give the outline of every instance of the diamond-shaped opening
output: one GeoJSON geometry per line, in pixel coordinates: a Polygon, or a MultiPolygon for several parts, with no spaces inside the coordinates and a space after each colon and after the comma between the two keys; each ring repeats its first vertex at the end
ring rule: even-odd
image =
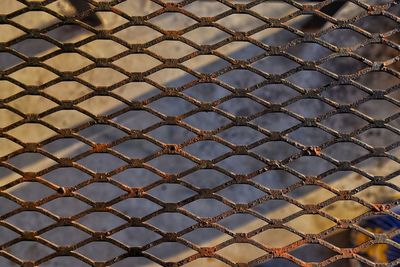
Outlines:
{"type": "Polygon", "coordinates": [[[391,245],[384,243],[379,243],[377,244],[373,244],[364,249],[363,249],[358,253],[361,255],[373,261],[374,263],[387,265],[389,261],[397,260],[398,259],[398,255],[400,251],[399,249],[391,245]],[[387,252],[383,254],[382,251],[383,251],[387,252]],[[387,253],[388,257],[385,255],[387,253]]]}
{"type": "Polygon", "coordinates": [[[220,137],[233,144],[238,145],[249,145],[256,142],[265,137],[263,134],[249,127],[245,126],[234,126],[225,130],[219,134],[217,135],[220,137]]]}
{"type": "Polygon", "coordinates": [[[277,19],[285,17],[298,10],[298,9],[293,6],[282,1],[283,2],[267,2],[259,4],[249,9],[259,14],[264,17],[270,18],[277,19]]]}
{"type": "Polygon", "coordinates": [[[265,196],[267,194],[250,185],[244,184],[234,184],[230,186],[217,192],[217,194],[237,204],[244,204],[252,202],[261,197],[265,196]]]}
{"type": "MultiPolygon", "coordinates": [[[[0,115],[2,118],[2,120],[0,122],[0,127],[4,128],[22,119],[22,117],[6,109],[0,109],[0,115]]],[[[13,136],[15,137],[14,134],[13,136]]]]}
{"type": "Polygon", "coordinates": [[[319,244],[306,244],[290,252],[290,254],[299,259],[306,262],[321,262],[327,259],[336,255],[338,254],[331,250],[326,247],[319,244]]]}
{"type": "Polygon", "coordinates": [[[366,102],[359,105],[357,109],[361,112],[370,117],[374,119],[382,120],[393,115],[397,113],[399,109],[399,107],[385,100],[370,100],[366,102]]]}
{"type": "MultiPolygon", "coordinates": [[[[23,35],[24,33],[23,31],[11,25],[6,24],[2,24],[1,26],[0,24],[0,30],[2,33],[1,37],[0,38],[0,42],[8,42],[19,37],[23,35]]],[[[4,8],[1,8],[2,12],[4,12],[3,9],[4,8]]]]}
{"type": "Polygon", "coordinates": [[[189,88],[184,91],[184,93],[190,97],[194,98],[197,100],[204,102],[212,102],[223,97],[228,95],[230,92],[224,88],[218,85],[211,83],[199,83],[194,86],[189,88]]]}
{"type": "Polygon", "coordinates": [[[281,141],[275,141],[273,142],[268,142],[257,147],[251,150],[251,151],[271,160],[282,160],[287,158],[290,156],[299,152],[299,150],[293,146],[288,144],[288,143],[281,141]]]}
{"type": "Polygon", "coordinates": [[[307,214],[296,218],[285,224],[288,226],[304,234],[318,234],[336,225],[334,222],[320,215],[308,214],[307,214]]]}
{"type": "Polygon", "coordinates": [[[43,208],[53,213],[58,216],[63,217],[69,217],[78,214],[91,207],[89,205],[73,197],[62,197],[53,200],[42,205],[42,209],[43,208]]]}
{"type": "Polygon", "coordinates": [[[273,103],[280,104],[286,101],[299,95],[296,91],[289,87],[285,85],[281,84],[269,84],[267,85],[262,87],[252,92],[252,95],[256,96],[266,101],[273,103]]]}
{"type": "MultiPolygon", "coordinates": [[[[360,232],[353,229],[341,229],[337,230],[332,234],[325,238],[324,239],[324,240],[333,245],[340,248],[354,248],[371,239],[371,238],[364,234],[360,232]]],[[[340,265],[343,266],[349,266],[347,265],[340,265]]]]}
{"type": "Polygon", "coordinates": [[[351,85],[343,84],[345,85],[337,85],[330,87],[326,90],[321,93],[321,95],[330,99],[340,104],[345,105],[354,103],[358,101],[367,96],[367,94],[359,89],[351,85]]]}
{"type": "Polygon", "coordinates": [[[133,217],[137,217],[141,218],[155,212],[160,209],[162,207],[149,200],[141,198],[130,198],[117,203],[112,207],[119,211],[128,216],[133,217]]]}
{"type": "Polygon", "coordinates": [[[400,79],[399,79],[393,75],[383,71],[372,71],[363,75],[356,80],[358,82],[364,86],[365,86],[373,90],[380,91],[386,90],[399,84],[400,80],[400,79]]]}
{"type": "Polygon", "coordinates": [[[214,199],[200,199],[192,202],[184,206],[183,208],[192,213],[196,216],[201,217],[214,217],[229,210],[230,208],[221,202],[214,199]]]}
{"type": "Polygon", "coordinates": [[[87,244],[82,247],[77,248],[75,251],[87,257],[93,261],[105,261],[110,260],[114,258],[119,255],[123,254],[125,251],[118,247],[108,242],[100,241],[96,241],[87,244]]]}
{"type": "Polygon", "coordinates": [[[37,57],[42,56],[55,51],[59,49],[58,47],[51,43],[42,39],[36,39],[28,38],[11,46],[11,48],[29,57],[37,57]]]}
{"type": "Polygon", "coordinates": [[[126,221],[110,213],[106,212],[92,212],[89,214],[84,216],[77,220],[77,222],[97,232],[104,232],[109,231],[125,223],[126,223],[126,221]]]}
{"type": "Polygon", "coordinates": [[[227,176],[222,173],[212,169],[203,169],[187,175],[182,179],[189,183],[199,188],[214,188],[230,180],[230,177],[227,176]]]}
{"type": "Polygon", "coordinates": [[[108,96],[94,96],[78,104],[77,106],[89,112],[94,115],[98,116],[103,115],[108,115],[114,112],[116,108],[121,109],[125,108],[128,106],[127,105],[112,97],[108,96]]]}
{"type": "Polygon", "coordinates": [[[57,128],[62,129],[72,128],[85,123],[91,120],[92,119],[88,116],[78,111],[74,110],[61,110],[44,117],[43,120],[44,121],[48,123],[57,128]]]}
{"type": "Polygon", "coordinates": [[[9,75],[9,77],[10,77],[26,85],[31,86],[39,86],[43,85],[52,80],[53,80],[58,77],[57,75],[41,67],[30,67],[30,66],[21,69],[9,75]]]}
{"type": "Polygon", "coordinates": [[[90,146],[74,138],[61,138],[59,139],[54,141],[44,146],[43,149],[55,156],[59,158],[62,158],[66,156],[67,153],[69,157],[74,157],[90,149],[90,146]]]}
{"type": "MultiPolygon", "coordinates": [[[[0,167],[0,186],[3,186],[8,184],[13,181],[18,179],[21,178],[21,175],[5,167],[0,167]]],[[[4,206],[0,205],[0,213],[1,212],[7,212],[2,209],[1,208],[6,207],[5,210],[6,210],[11,207],[9,207],[8,203],[12,201],[7,200],[4,198],[0,198],[2,201],[6,201],[7,203],[7,205],[4,206]]],[[[13,204],[15,203],[13,202],[12,202],[13,204]]]]}
{"type": "Polygon", "coordinates": [[[234,155],[236,156],[231,156],[225,159],[218,163],[218,166],[236,174],[246,174],[254,172],[264,167],[265,165],[264,163],[250,156],[244,155],[234,155]]]}
{"type": "Polygon", "coordinates": [[[170,203],[171,202],[179,202],[195,195],[196,193],[188,188],[178,184],[162,184],[148,191],[148,195],[149,194],[158,199],[164,202],[170,203]]]}
{"type": "Polygon", "coordinates": [[[36,261],[45,257],[54,252],[52,249],[38,242],[30,241],[20,241],[22,242],[18,242],[10,247],[6,249],[7,252],[13,255],[23,261],[36,261]]]}
{"type": "Polygon", "coordinates": [[[316,61],[321,60],[321,59],[326,57],[332,53],[332,51],[316,43],[301,43],[289,48],[288,51],[291,54],[305,61],[316,61]]]}
{"type": "Polygon", "coordinates": [[[205,131],[211,131],[223,126],[229,123],[231,121],[230,120],[217,113],[213,112],[199,112],[192,115],[183,120],[186,124],[187,123],[196,128],[205,131]]]}
{"type": "Polygon", "coordinates": [[[323,208],[322,211],[323,211],[332,216],[341,220],[351,220],[359,216],[368,212],[369,210],[370,209],[366,207],[357,202],[348,200],[342,200],[340,201],[336,201],[333,203],[323,208]]]}
{"type": "Polygon", "coordinates": [[[248,98],[233,98],[223,103],[218,106],[218,107],[225,111],[234,115],[235,116],[250,116],[261,111],[265,108],[264,106],[248,98]]]}
{"type": "Polygon", "coordinates": [[[91,177],[87,174],[75,168],[71,167],[61,167],[63,168],[58,168],[50,172],[43,175],[44,179],[45,179],[60,186],[61,187],[71,187],[86,180],[90,178],[91,177]]]}
{"type": "Polygon", "coordinates": [[[302,239],[301,237],[285,229],[276,228],[274,229],[269,229],[254,236],[252,239],[269,248],[282,248],[302,239]]]}
{"type": "MultiPolygon", "coordinates": [[[[96,27],[97,30],[101,30],[110,31],[115,29],[130,21],[116,14],[117,13],[112,12],[104,11],[106,12],[99,12],[93,13],[94,16],[95,14],[102,23],[97,26],[96,27]]],[[[88,21],[85,23],[89,24],[92,22],[88,21]]]]}
{"type": "MultiPolygon", "coordinates": [[[[28,123],[20,126],[9,131],[8,130],[8,134],[9,134],[15,138],[16,138],[25,143],[38,143],[43,141],[55,135],[54,131],[40,124],[34,123],[28,123]],[[31,133],[27,136],[26,134],[27,132],[31,133]]],[[[10,120],[11,119],[16,121],[16,120],[17,115],[13,116],[14,112],[13,114],[12,112],[10,120]]]]}
{"type": "Polygon", "coordinates": [[[362,199],[367,202],[374,204],[383,204],[392,201],[398,200],[399,198],[400,193],[398,191],[391,188],[387,186],[374,185],[369,187],[354,195],[357,197],[362,199]]]}
{"type": "Polygon", "coordinates": [[[340,142],[332,145],[324,149],[324,153],[335,159],[339,161],[351,161],[353,160],[369,153],[369,151],[351,142],[340,142]]]}
{"type": "MultiPolygon", "coordinates": [[[[0,82],[0,97],[4,99],[5,99],[18,93],[23,91],[24,90],[20,87],[8,81],[4,80],[3,80],[1,81],[0,82]]],[[[9,110],[0,109],[0,112],[4,111],[8,111],[9,110]]],[[[0,29],[1,31],[1,26],[0,29]]]]}
{"type": "Polygon", "coordinates": [[[157,10],[161,8],[161,6],[151,1],[145,1],[130,0],[123,2],[113,7],[118,9],[126,14],[130,16],[145,16],[156,11],[157,10]]]}
{"type": "Polygon", "coordinates": [[[287,30],[282,28],[268,28],[264,30],[263,30],[252,35],[251,37],[256,40],[264,44],[271,46],[278,46],[285,45],[290,42],[298,38],[298,36],[287,30]]]}
{"type": "Polygon", "coordinates": [[[165,242],[153,247],[146,251],[148,253],[164,261],[173,262],[177,262],[189,257],[195,254],[197,254],[197,251],[191,249],[179,243],[175,242],[165,242]]]}
{"type": "Polygon", "coordinates": [[[287,195],[292,198],[304,205],[316,205],[325,201],[337,195],[328,190],[318,186],[312,185],[306,185],[301,187],[300,187],[288,193],[287,195]]]}
{"type": "Polygon", "coordinates": [[[324,178],[323,181],[333,188],[337,190],[352,190],[360,186],[365,183],[369,182],[370,180],[355,172],[349,171],[338,171],[324,178]]]}
{"type": "Polygon", "coordinates": [[[55,222],[50,218],[38,212],[32,211],[23,211],[6,219],[5,220],[5,221],[24,231],[37,231],[46,227],[55,222]]]}
{"type": "Polygon", "coordinates": [[[222,69],[228,66],[229,64],[228,62],[216,56],[212,55],[199,55],[186,61],[181,64],[184,65],[184,66],[198,72],[210,74],[222,69]]]}
{"type": "Polygon", "coordinates": [[[250,15],[246,14],[232,14],[217,21],[217,23],[227,28],[232,31],[239,32],[247,32],[264,24],[264,22],[250,15]]]}
{"type": "Polygon", "coordinates": [[[302,70],[286,78],[288,81],[293,83],[303,88],[304,89],[313,89],[323,87],[329,84],[329,83],[333,81],[333,79],[317,71],[309,70],[302,70]]]}
{"type": "Polygon", "coordinates": [[[390,145],[398,141],[399,137],[398,135],[387,129],[383,128],[371,128],[367,130],[358,135],[357,138],[371,146],[376,147],[385,147],[390,145]]]}
{"type": "Polygon", "coordinates": [[[169,13],[164,13],[153,18],[149,20],[149,22],[167,31],[177,31],[182,30],[196,23],[196,21],[180,13],[176,12],[167,12],[169,13]]]}
{"type": "Polygon", "coordinates": [[[160,120],[157,116],[156,116],[146,111],[140,110],[134,110],[122,114],[117,117],[113,119],[116,123],[120,124],[128,128],[138,130],[142,130],[151,126],[161,121],[160,120]]]}
{"type": "Polygon", "coordinates": [[[233,87],[242,89],[251,87],[264,81],[265,79],[261,76],[255,73],[245,69],[234,69],[218,77],[219,80],[233,87]]]}
{"type": "Polygon", "coordinates": [[[123,154],[128,157],[133,158],[142,158],[147,157],[155,153],[161,149],[161,148],[154,144],[144,139],[133,139],[124,142],[112,148],[122,154],[123,154]]]}
{"type": "Polygon", "coordinates": [[[319,117],[320,116],[332,110],[333,108],[327,104],[317,99],[301,99],[289,105],[288,108],[289,110],[298,114],[304,117],[311,118],[319,117]]]}
{"type": "MultiPolygon", "coordinates": [[[[229,37],[230,35],[219,29],[214,27],[199,27],[185,34],[182,36],[193,42],[199,45],[212,45],[217,43],[229,37]]],[[[205,4],[207,3],[203,3],[201,4],[205,4]]]]}
{"type": "Polygon", "coordinates": [[[143,227],[129,227],[117,232],[113,235],[111,237],[123,243],[128,246],[133,247],[141,247],[158,239],[162,236],[153,232],[143,227]]]}
{"type": "Polygon", "coordinates": [[[111,68],[95,68],[93,69],[88,71],[80,75],[79,74],[79,78],[85,81],[94,85],[95,86],[110,86],[122,81],[123,80],[127,78],[127,76],[119,72],[114,70],[111,68]]]}
{"type": "Polygon", "coordinates": [[[126,135],[124,132],[116,128],[109,125],[101,124],[96,124],[92,126],[84,129],[78,133],[85,138],[96,143],[111,143],[111,142],[121,138],[126,135]]]}
{"type": "Polygon", "coordinates": [[[193,109],[197,107],[192,104],[181,98],[177,97],[163,97],[149,104],[148,106],[153,109],[167,116],[178,116],[184,114],[193,109]]]}
{"type": "MultiPolygon", "coordinates": [[[[400,222],[398,219],[387,214],[383,214],[381,215],[370,215],[362,218],[357,224],[370,232],[375,233],[389,233],[397,229],[400,222]]],[[[366,242],[364,241],[365,242],[360,242],[359,244],[366,242]]]]}
{"type": "Polygon", "coordinates": [[[160,93],[161,91],[155,87],[145,82],[131,82],[129,83],[125,83],[121,86],[116,89],[112,90],[112,93],[125,99],[129,101],[143,101],[160,93]]]}
{"type": "Polygon", "coordinates": [[[180,41],[177,41],[167,40],[156,44],[148,48],[148,50],[164,58],[178,59],[190,54],[196,51],[194,48],[180,41]]]}
{"type": "MultiPolygon", "coordinates": [[[[126,50],[127,50],[127,48],[111,40],[101,39],[97,39],[80,47],[79,49],[86,53],[87,53],[92,56],[98,58],[109,58],[121,53],[126,50]]],[[[105,76],[108,77],[108,75],[105,76]]]]}
{"type": "Polygon", "coordinates": [[[341,113],[334,115],[322,121],[322,124],[334,130],[344,134],[347,134],[352,132],[367,125],[367,122],[355,115],[350,113],[341,113]]]}
{"type": "Polygon", "coordinates": [[[302,209],[295,205],[283,200],[269,200],[267,201],[262,203],[252,208],[252,210],[253,210],[261,214],[267,218],[272,219],[282,220],[283,219],[302,210],[302,209]]]}
{"type": "Polygon", "coordinates": [[[330,43],[336,46],[341,47],[351,47],[361,43],[366,39],[363,35],[357,32],[350,29],[345,29],[341,28],[339,29],[335,29],[331,31],[329,31],[323,35],[321,37],[322,40],[330,43]]]}
{"type": "Polygon", "coordinates": [[[57,18],[46,12],[42,11],[30,11],[22,14],[12,19],[12,21],[13,21],[19,24],[28,29],[32,29],[40,30],[45,28],[53,24],[60,22],[57,18]]]}
{"type": "MultiPolygon", "coordinates": [[[[19,234],[3,226],[0,226],[0,245],[4,244],[10,241],[19,237],[19,234]]],[[[1,265],[1,261],[0,263],[1,265]]]]}
{"type": "Polygon", "coordinates": [[[230,260],[230,261],[238,263],[243,263],[245,264],[262,256],[266,253],[265,251],[258,248],[248,243],[234,243],[216,252],[219,255],[230,260]]]}
{"type": "Polygon", "coordinates": [[[18,144],[13,142],[5,138],[0,138],[0,148],[1,146],[0,153],[0,157],[3,157],[16,151],[22,148],[23,147],[18,144]]]}
{"type": "MultiPolygon", "coordinates": [[[[81,41],[93,35],[94,35],[94,33],[78,25],[68,25],[68,24],[56,28],[45,33],[45,34],[61,43],[76,43],[81,41]]],[[[53,4],[57,5],[58,3],[57,2],[53,2],[53,4]]]]}
{"type": "MultiPolygon", "coordinates": [[[[221,232],[220,231],[213,228],[199,228],[195,230],[188,233],[183,236],[183,238],[199,246],[208,247],[215,246],[232,238],[228,235],[221,232]]],[[[197,265],[199,266],[203,266],[204,265],[197,265]]],[[[207,263],[205,266],[208,266],[207,263]]]]}
{"type": "Polygon", "coordinates": [[[334,165],[327,161],[321,158],[312,156],[304,156],[288,164],[290,167],[306,176],[317,176],[325,172],[334,167],[334,165]]]}
{"type": "Polygon", "coordinates": [[[207,160],[211,160],[224,154],[229,152],[230,150],[229,148],[215,141],[200,141],[185,147],[185,151],[198,158],[207,160]]]}
{"type": "Polygon", "coordinates": [[[191,226],[195,224],[196,222],[188,217],[183,215],[179,213],[169,212],[171,213],[164,213],[157,216],[149,220],[148,223],[164,232],[178,232],[191,226]]]}
{"type": "Polygon", "coordinates": [[[131,54],[129,55],[124,57],[113,62],[113,64],[129,72],[145,72],[161,64],[162,62],[148,55],[144,54],[131,54]]]}
{"type": "Polygon", "coordinates": [[[391,19],[385,16],[379,15],[369,15],[371,16],[366,16],[361,18],[354,23],[357,27],[358,26],[371,33],[384,33],[389,31],[398,27],[398,23],[391,19]]]}
{"type": "Polygon", "coordinates": [[[41,235],[41,237],[59,246],[67,246],[71,245],[76,244],[90,237],[90,235],[78,229],[71,226],[63,226],[61,227],[57,227],[50,230],[41,235]]]}
{"type": "Polygon", "coordinates": [[[3,71],[16,66],[17,65],[25,61],[22,60],[22,59],[10,53],[4,52],[0,52],[0,70],[3,71]]]}
{"type": "Polygon", "coordinates": [[[22,171],[27,172],[38,172],[50,167],[56,164],[56,162],[46,157],[39,153],[22,153],[8,160],[8,162],[14,166],[22,171]]]}
{"type": "Polygon", "coordinates": [[[392,48],[385,44],[378,43],[374,43],[359,48],[354,52],[361,56],[366,58],[372,61],[385,61],[395,57],[398,55],[398,50],[392,48]]]}
{"type": "Polygon", "coordinates": [[[22,182],[15,186],[5,191],[9,193],[18,198],[22,199],[23,201],[32,202],[40,200],[45,198],[49,196],[50,195],[55,193],[55,191],[54,191],[48,187],[36,182],[22,182]]]}
{"type": "Polygon", "coordinates": [[[89,267],[90,265],[78,259],[71,256],[61,256],[59,257],[55,257],[41,264],[44,267],[63,266],[66,262],[70,266],[89,267]]]}
{"type": "Polygon", "coordinates": [[[213,17],[230,9],[228,6],[221,4],[223,3],[216,2],[210,1],[212,2],[200,2],[194,1],[188,5],[184,6],[184,9],[200,17],[213,17]]]}
{"type": "Polygon", "coordinates": [[[356,167],[374,176],[387,176],[393,173],[397,170],[396,168],[398,167],[398,163],[395,162],[389,159],[382,157],[370,157],[366,160],[361,161],[363,162],[357,164],[356,167]],[[386,165],[386,169],[381,167],[386,165]]]}
{"type": "Polygon", "coordinates": [[[232,58],[238,60],[247,60],[260,55],[264,53],[265,51],[259,47],[251,43],[243,41],[233,41],[217,49],[216,51],[224,55],[232,58]]]}
{"type": "Polygon", "coordinates": [[[190,131],[182,127],[174,125],[164,125],[150,132],[149,135],[159,141],[170,144],[179,144],[185,142],[190,139],[195,137],[196,135],[190,131]]]}
{"type": "Polygon", "coordinates": [[[2,16],[3,14],[6,15],[14,12],[25,7],[25,5],[19,2],[16,2],[12,0],[3,0],[0,5],[1,12],[2,16]]]}
{"type": "Polygon", "coordinates": [[[88,168],[95,172],[103,172],[103,173],[112,171],[113,170],[126,164],[124,161],[110,154],[106,153],[94,153],[78,161],[79,164],[81,164],[87,168],[88,168]]]}
{"type": "Polygon", "coordinates": [[[62,53],[45,61],[44,63],[60,71],[76,71],[81,69],[91,64],[93,62],[92,61],[76,53],[62,53]]]}
{"type": "Polygon", "coordinates": [[[248,233],[266,225],[267,223],[264,221],[249,214],[243,213],[236,213],[219,221],[218,224],[219,224],[228,229],[234,232],[239,233],[248,233]]]}
{"type": "Polygon", "coordinates": [[[135,25],[122,30],[114,34],[114,36],[123,40],[131,44],[143,44],[162,36],[162,34],[156,31],[149,27],[145,26],[135,25]],[[140,36],[140,38],[137,37],[140,36]]]}
{"type": "Polygon", "coordinates": [[[163,68],[163,69],[156,72],[148,76],[148,78],[157,83],[163,86],[170,87],[180,87],[185,85],[196,80],[196,77],[195,77],[188,73],[180,69],[176,68],[163,68]]]}
{"type": "Polygon", "coordinates": [[[279,74],[277,75],[283,74],[299,66],[300,65],[291,60],[283,56],[270,56],[262,59],[252,64],[252,66],[264,72],[272,74],[279,74]]]}
{"type": "Polygon", "coordinates": [[[269,131],[274,131],[281,132],[286,130],[290,128],[299,123],[299,121],[288,115],[284,113],[280,112],[275,112],[273,113],[268,113],[259,117],[255,118],[252,122],[256,125],[261,127],[269,131]]]}
{"type": "Polygon", "coordinates": [[[161,156],[156,158],[148,162],[148,164],[149,164],[155,168],[163,172],[170,173],[180,173],[195,166],[195,163],[188,159],[179,155],[163,155],[161,156]],[[173,166],[169,163],[174,162],[173,166]]]}
{"type": "Polygon", "coordinates": [[[161,177],[160,177],[154,173],[146,169],[142,168],[130,168],[113,176],[113,179],[127,186],[132,187],[143,187],[155,182],[161,179],[161,177]]]}
{"type": "Polygon", "coordinates": [[[282,170],[270,170],[268,171],[263,173],[253,178],[253,181],[261,185],[271,189],[282,189],[286,188],[295,183],[300,181],[297,177],[290,173],[282,170]]]}
{"type": "Polygon", "coordinates": [[[107,202],[120,196],[126,193],[126,192],[115,186],[109,183],[93,183],[80,189],[78,192],[94,202],[107,202]]]}
{"type": "Polygon", "coordinates": [[[321,68],[322,67],[326,69],[339,75],[351,75],[367,67],[368,66],[364,63],[352,57],[348,56],[343,56],[341,57],[337,57],[321,64],[321,68]]]}
{"type": "Polygon", "coordinates": [[[91,92],[91,90],[85,86],[77,82],[73,81],[65,81],[58,83],[47,88],[43,91],[53,97],[57,98],[58,100],[71,101],[79,98],[91,92]]]}

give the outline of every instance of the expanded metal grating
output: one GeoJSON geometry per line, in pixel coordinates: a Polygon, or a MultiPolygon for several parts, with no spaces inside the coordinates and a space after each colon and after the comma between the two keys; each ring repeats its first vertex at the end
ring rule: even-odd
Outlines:
{"type": "Polygon", "coordinates": [[[400,220],[396,206],[399,205],[400,80],[400,7],[395,0],[310,1],[218,0],[88,0],[0,0],[0,266],[275,266],[396,266],[400,264],[397,228],[374,230],[365,224],[365,220],[400,220]]]}

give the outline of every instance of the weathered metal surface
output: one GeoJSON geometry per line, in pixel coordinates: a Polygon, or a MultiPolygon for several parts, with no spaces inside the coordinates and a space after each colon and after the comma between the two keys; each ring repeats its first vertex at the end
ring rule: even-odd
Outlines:
{"type": "Polygon", "coordinates": [[[89,1],[93,8],[76,16],[66,1],[3,1],[2,25],[16,28],[1,37],[1,142],[0,222],[1,228],[1,265],[46,266],[143,266],[148,265],[187,266],[250,266],[267,261],[278,266],[279,259],[303,266],[346,265],[342,260],[353,259],[371,265],[376,264],[361,255],[361,249],[377,243],[387,243],[400,247],[389,239],[398,232],[377,236],[356,224],[364,218],[382,212],[400,218],[390,210],[398,204],[399,145],[398,34],[398,6],[396,1],[377,2],[349,1],[343,11],[332,18],[321,12],[332,0],[318,3],[253,1],[89,1]],[[328,240],[328,236],[349,229],[365,233],[371,240],[359,247],[343,248],[328,240]],[[324,28],[303,33],[301,15],[316,14],[328,21],[324,28]],[[87,15],[96,13],[104,23],[95,28],[82,22],[87,15]],[[328,251],[326,258],[311,257],[302,251],[328,251]],[[36,40],[45,40],[48,44],[35,45],[36,40]],[[210,27],[206,32],[195,32],[202,27],[210,27]],[[159,48],[162,41],[174,41],[159,48]],[[337,35],[341,28],[351,30],[337,35]],[[354,212],[342,212],[354,207],[354,212]]]}

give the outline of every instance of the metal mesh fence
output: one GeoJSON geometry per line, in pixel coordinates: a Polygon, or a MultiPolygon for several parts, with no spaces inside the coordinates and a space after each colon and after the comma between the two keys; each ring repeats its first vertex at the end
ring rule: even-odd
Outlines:
{"type": "Polygon", "coordinates": [[[257,266],[396,266],[400,264],[398,239],[399,229],[382,227],[379,232],[364,224],[368,219],[398,221],[399,187],[400,102],[399,80],[400,8],[397,1],[354,0],[350,1],[176,0],[112,0],[108,1],[18,0],[1,0],[0,8],[0,266],[257,266]]]}

